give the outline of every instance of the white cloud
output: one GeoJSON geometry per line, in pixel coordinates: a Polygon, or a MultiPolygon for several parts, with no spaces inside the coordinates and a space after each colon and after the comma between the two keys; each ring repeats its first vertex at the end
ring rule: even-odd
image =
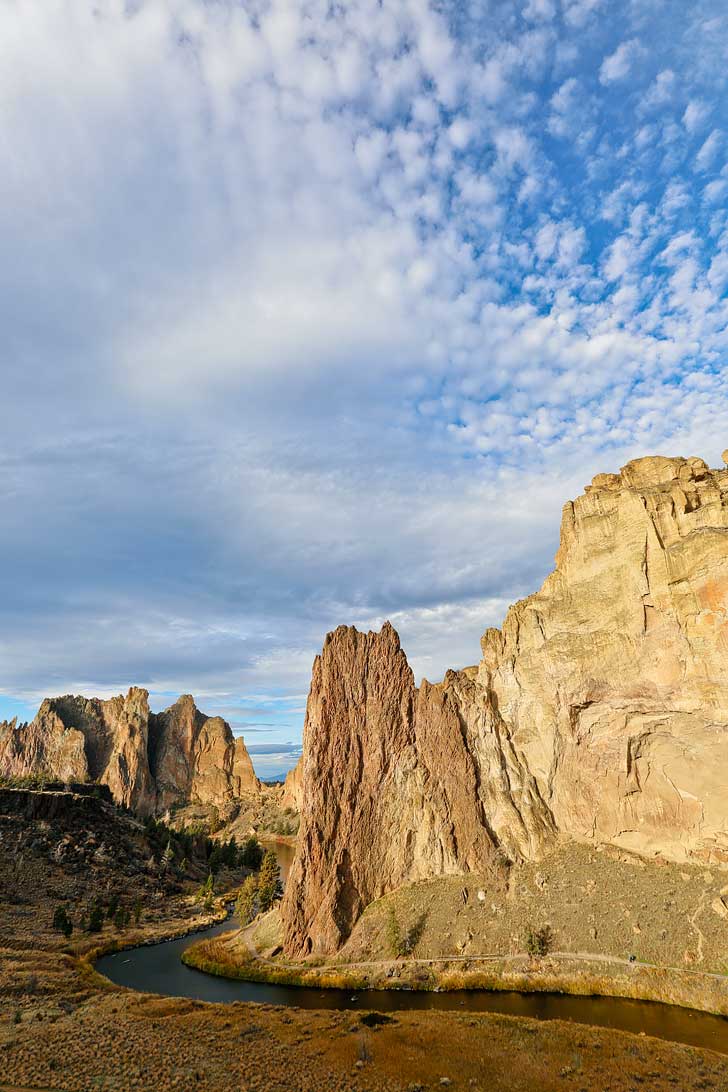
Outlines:
{"type": "Polygon", "coordinates": [[[722,141],[722,134],[720,130],[714,129],[704,142],[698,152],[695,158],[695,163],[699,170],[704,171],[710,167],[719,151],[722,141]]]}
{"type": "Polygon", "coordinates": [[[688,104],[683,114],[682,120],[685,127],[690,133],[694,133],[703,127],[711,112],[711,106],[706,102],[696,99],[692,99],[688,104]]]}
{"type": "Polygon", "coordinates": [[[599,78],[601,83],[605,85],[622,80],[629,74],[635,61],[642,51],[640,44],[636,39],[631,39],[620,44],[615,51],[604,59],[600,68],[599,78]]]}
{"type": "Polygon", "coordinates": [[[564,17],[567,24],[578,27],[584,26],[595,13],[602,7],[604,0],[565,0],[564,9],[564,17]]]}
{"type": "Polygon", "coordinates": [[[556,5],[554,0],[527,0],[523,10],[523,15],[524,19],[535,22],[552,20],[556,14],[556,5]]]}
{"type": "Polygon", "coordinates": [[[666,105],[671,102],[675,94],[677,82],[675,72],[670,69],[664,69],[657,75],[645,94],[641,104],[643,110],[655,110],[666,105]]]}

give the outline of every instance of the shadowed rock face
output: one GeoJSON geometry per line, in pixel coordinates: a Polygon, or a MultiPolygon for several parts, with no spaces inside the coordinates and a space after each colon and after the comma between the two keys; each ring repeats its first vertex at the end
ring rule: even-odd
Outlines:
{"type": "Polygon", "coordinates": [[[218,717],[210,718],[198,711],[191,696],[182,696],[170,709],[155,715],[149,711],[148,691],[132,687],[126,696],[104,700],[70,696],[44,700],[32,723],[19,726],[15,721],[0,723],[0,775],[21,776],[40,773],[66,781],[97,781],[108,786],[115,801],[144,815],[182,803],[221,804],[247,791],[257,791],[260,787],[242,738],[235,740],[228,723],[218,717]]]}
{"type": "Polygon", "coordinates": [[[536,858],[560,837],[611,842],[641,853],[728,863],[728,794],[724,788],[728,745],[728,470],[710,470],[702,460],[653,457],[630,462],[618,475],[598,475],[577,501],[565,505],[556,568],[538,593],[512,606],[501,630],[489,629],[483,639],[479,666],[447,674],[443,683],[416,687],[395,632],[387,623],[379,635],[342,627],[329,636],[314,666],[306,717],[301,784],[303,807],[299,848],[284,900],[285,946],[290,955],[336,950],[367,903],[402,883],[442,873],[478,871],[501,883],[508,860],[536,858]]]}

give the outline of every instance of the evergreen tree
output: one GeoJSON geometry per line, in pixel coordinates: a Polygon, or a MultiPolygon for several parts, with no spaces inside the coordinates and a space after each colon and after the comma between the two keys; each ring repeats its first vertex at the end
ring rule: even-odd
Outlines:
{"type": "Polygon", "coordinates": [[[210,872],[205,882],[198,890],[195,897],[197,902],[201,902],[206,909],[212,909],[214,902],[214,882],[212,872],[210,872]]]}
{"type": "Polygon", "coordinates": [[[141,917],[142,911],[142,904],[141,900],[138,896],[134,905],[134,916],[135,924],[139,925],[141,917]]]}
{"type": "Polygon", "coordinates": [[[171,836],[167,843],[167,845],[162,855],[162,867],[165,871],[172,865],[174,858],[174,851],[172,845],[171,836]]]}
{"type": "Polygon", "coordinates": [[[73,925],[64,906],[60,906],[55,909],[53,920],[53,928],[62,933],[67,938],[71,937],[73,930],[73,925]]]}
{"type": "Polygon", "coordinates": [[[243,883],[236,904],[236,912],[241,926],[246,926],[254,919],[258,911],[258,881],[256,877],[252,876],[248,876],[243,883]]]}
{"type": "Polygon", "coordinates": [[[88,927],[89,932],[93,933],[102,931],[104,922],[104,916],[103,909],[98,903],[92,907],[89,918],[88,927]]]}
{"type": "Polygon", "coordinates": [[[238,848],[234,834],[224,845],[223,852],[224,863],[228,868],[233,869],[236,867],[238,858],[238,848]]]}
{"type": "Polygon", "coordinates": [[[216,846],[213,850],[209,858],[209,862],[208,862],[211,873],[217,873],[223,862],[223,852],[219,846],[216,846]]]}
{"type": "Polygon", "coordinates": [[[261,865],[263,859],[264,853],[263,849],[255,836],[250,836],[244,843],[240,850],[239,855],[238,862],[241,866],[257,870],[261,865]]]}
{"type": "Polygon", "coordinates": [[[276,855],[272,850],[268,850],[263,859],[258,880],[258,895],[260,912],[265,912],[271,908],[274,902],[282,896],[282,886],[280,878],[280,870],[276,855]]]}

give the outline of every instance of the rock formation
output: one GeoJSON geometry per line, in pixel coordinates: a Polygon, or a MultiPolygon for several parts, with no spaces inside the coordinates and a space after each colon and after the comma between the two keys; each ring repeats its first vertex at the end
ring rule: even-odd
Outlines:
{"type": "Polygon", "coordinates": [[[72,696],[44,700],[32,723],[18,725],[16,721],[0,723],[0,776],[40,774],[66,781],[95,781],[108,786],[115,801],[144,815],[161,811],[174,804],[194,803],[219,805],[261,787],[242,739],[235,739],[228,723],[218,717],[207,717],[197,709],[192,698],[186,694],[162,714],[150,713],[147,690],[132,687],[126,695],[104,700],[72,696]]]}
{"type": "Polygon", "coordinates": [[[157,808],[162,808],[181,803],[218,804],[249,791],[258,791],[260,786],[242,737],[234,740],[229,724],[220,717],[207,717],[199,711],[190,695],[183,695],[173,706],[152,718],[154,729],[150,759],[157,792],[157,808]]]}
{"type": "Polygon", "coordinates": [[[555,570],[537,593],[511,607],[502,628],[484,633],[481,663],[416,689],[396,634],[387,624],[379,635],[341,627],[329,636],[314,666],[305,724],[302,776],[303,809],[299,848],[284,900],[285,947],[290,956],[336,950],[368,902],[400,884],[440,873],[477,871],[500,883],[509,861],[538,858],[558,838],[610,842],[644,854],[728,864],[728,797],[724,777],[728,752],[728,470],[710,470],[701,459],[651,457],[630,462],[619,474],[598,475],[578,500],[565,506],[555,570]]]}
{"type": "Polygon", "coordinates": [[[291,809],[300,813],[302,809],[303,771],[303,759],[301,757],[294,768],[289,771],[285,779],[281,796],[281,807],[284,809],[291,809]]]}

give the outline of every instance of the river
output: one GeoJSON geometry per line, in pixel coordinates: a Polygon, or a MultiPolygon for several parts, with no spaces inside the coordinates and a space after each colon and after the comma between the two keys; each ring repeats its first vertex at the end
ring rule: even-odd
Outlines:
{"type": "MultiPolygon", "coordinates": [[[[338,1009],[391,1011],[404,1010],[448,1010],[497,1013],[542,1020],[557,1019],[653,1036],[671,1041],[712,1049],[728,1055],[728,1019],[668,1005],[615,998],[575,997],[556,994],[472,990],[437,993],[409,991],[349,991],[280,986],[226,979],[208,975],[185,966],[181,961],[182,951],[202,937],[210,937],[230,930],[236,925],[230,919],[200,933],[154,945],[143,946],[101,957],[95,968],[115,983],[140,991],[212,1002],[256,1002],[312,1009],[338,1009]]],[[[293,857],[293,848],[276,844],[284,880],[293,857]]]]}

